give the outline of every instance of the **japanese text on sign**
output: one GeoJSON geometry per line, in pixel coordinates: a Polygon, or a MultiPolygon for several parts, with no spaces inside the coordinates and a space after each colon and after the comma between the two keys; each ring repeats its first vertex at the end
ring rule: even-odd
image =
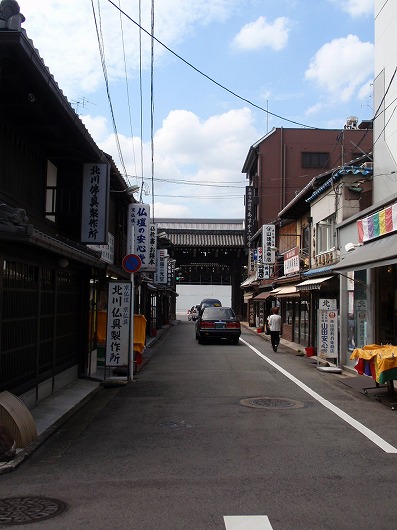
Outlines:
{"type": "Polygon", "coordinates": [[[300,269],[299,251],[299,247],[295,247],[284,254],[284,274],[286,275],[292,273],[298,272],[300,269]]]}
{"type": "Polygon", "coordinates": [[[133,239],[133,245],[132,243],[131,253],[136,254],[140,257],[142,263],[141,270],[153,270],[153,268],[146,268],[150,266],[150,233],[149,229],[150,225],[150,204],[134,203],[129,205],[129,235],[128,237],[129,241],[133,239]]]}
{"type": "Polygon", "coordinates": [[[107,333],[106,342],[106,366],[124,366],[128,364],[130,332],[131,312],[131,283],[127,282],[110,282],[108,289],[107,333]]]}
{"type": "Polygon", "coordinates": [[[168,256],[168,251],[165,249],[161,249],[157,251],[157,258],[156,279],[156,283],[163,284],[167,284],[168,278],[167,260],[168,256]]]}
{"type": "Polygon", "coordinates": [[[263,264],[274,264],[276,260],[275,257],[275,225],[262,225],[262,236],[263,258],[263,264]]]}
{"type": "Polygon", "coordinates": [[[338,358],[338,312],[334,310],[323,310],[319,309],[317,314],[318,336],[318,356],[323,359],[330,358],[338,358]]]}
{"type": "Polygon", "coordinates": [[[244,243],[246,248],[248,248],[252,245],[250,241],[254,234],[254,191],[255,191],[253,186],[247,186],[245,196],[246,203],[245,204],[245,239],[244,243]]]}
{"type": "Polygon", "coordinates": [[[84,164],[83,179],[82,212],[81,237],[81,242],[92,244],[107,244],[108,228],[108,194],[109,168],[108,164],[84,164]]]}

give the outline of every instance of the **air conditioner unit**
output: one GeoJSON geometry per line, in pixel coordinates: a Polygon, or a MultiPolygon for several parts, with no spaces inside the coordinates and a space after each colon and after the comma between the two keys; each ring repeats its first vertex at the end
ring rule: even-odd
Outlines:
{"type": "Polygon", "coordinates": [[[346,119],[345,129],[358,129],[358,118],[355,116],[351,116],[346,119]]]}

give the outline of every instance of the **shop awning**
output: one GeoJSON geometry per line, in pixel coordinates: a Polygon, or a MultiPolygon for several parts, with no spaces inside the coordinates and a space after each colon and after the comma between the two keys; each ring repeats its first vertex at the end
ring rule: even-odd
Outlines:
{"type": "Polygon", "coordinates": [[[275,297],[275,293],[271,291],[266,291],[257,295],[254,299],[254,301],[263,301],[270,297],[275,297]]]}
{"type": "Polygon", "coordinates": [[[328,276],[326,277],[314,278],[306,280],[296,285],[297,290],[300,291],[319,290],[324,282],[325,282],[329,280],[334,276],[328,276]]]}
{"type": "Polygon", "coordinates": [[[258,284],[261,282],[255,277],[257,276],[253,275],[249,277],[240,284],[240,287],[245,288],[243,287],[247,287],[253,284],[258,284]]]}
{"type": "Polygon", "coordinates": [[[337,264],[332,266],[332,270],[338,272],[345,272],[385,266],[393,264],[397,262],[397,233],[393,234],[371,242],[366,243],[362,246],[357,247],[349,253],[337,264]]]}
{"type": "Polygon", "coordinates": [[[282,287],[275,293],[276,298],[287,297],[295,297],[299,296],[299,292],[297,291],[296,284],[292,284],[294,285],[290,285],[282,287]]]}
{"type": "Polygon", "coordinates": [[[253,292],[246,292],[248,293],[244,293],[244,301],[246,301],[252,299],[255,293],[253,292]]]}

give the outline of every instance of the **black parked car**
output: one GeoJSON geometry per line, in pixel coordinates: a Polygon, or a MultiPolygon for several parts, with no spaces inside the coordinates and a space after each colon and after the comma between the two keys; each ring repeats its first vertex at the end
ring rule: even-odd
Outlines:
{"type": "Polygon", "coordinates": [[[240,321],[237,318],[233,310],[229,307],[211,307],[204,307],[196,322],[196,339],[202,344],[211,339],[224,339],[234,344],[238,344],[241,331],[240,321]]]}
{"type": "Polygon", "coordinates": [[[199,311],[198,309],[199,314],[202,312],[205,307],[221,307],[222,305],[222,303],[217,299],[208,298],[202,300],[199,305],[199,311]]]}

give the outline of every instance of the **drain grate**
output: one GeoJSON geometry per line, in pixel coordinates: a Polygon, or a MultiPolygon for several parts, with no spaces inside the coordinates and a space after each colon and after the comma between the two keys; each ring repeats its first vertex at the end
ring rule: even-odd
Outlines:
{"type": "Polygon", "coordinates": [[[64,502],[56,499],[41,497],[17,497],[13,498],[0,499],[0,524],[15,525],[22,525],[42,521],[56,516],[64,512],[67,506],[64,502]]]}
{"type": "Polygon", "coordinates": [[[289,409],[304,408],[304,403],[286,398],[284,398],[257,397],[259,398],[249,398],[241,400],[240,403],[245,406],[256,408],[275,409],[289,409]]]}

